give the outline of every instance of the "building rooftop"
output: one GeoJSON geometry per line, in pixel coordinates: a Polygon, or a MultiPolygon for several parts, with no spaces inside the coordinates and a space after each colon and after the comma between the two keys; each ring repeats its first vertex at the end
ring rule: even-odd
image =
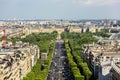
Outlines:
{"type": "Polygon", "coordinates": [[[116,63],[112,65],[112,67],[119,75],[120,73],[120,63],[116,63]]]}
{"type": "Polygon", "coordinates": [[[109,40],[120,40],[120,33],[116,33],[112,34],[109,38],[109,40]]]}
{"type": "Polygon", "coordinates": [[[110,65],[111,63],[111,61],[109,60],[108,61],[104,61],[101,63],[101,67],[102,66],[110,65]]]}

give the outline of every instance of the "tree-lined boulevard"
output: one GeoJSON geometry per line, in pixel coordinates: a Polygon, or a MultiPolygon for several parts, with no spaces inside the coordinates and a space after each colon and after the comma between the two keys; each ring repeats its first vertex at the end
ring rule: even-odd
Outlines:
{"type": "MultiPolygon", "coordinates": [[[[58,36],[58,33],[55,31],[51,33],[46,33],[32,34],[25,37],[27,38],[19,38],[17,37],[12,39],[12,42],[16,43],[15,42],[20,40],[24,42],[29,42],[29,43],[38,45],[40,49],[40,56],[42,52],[47,52],[47,58],[44,62],[44,65],[42,65],[41,57],[40,60],[39,58],[36,64],[28,74],[22,79],[25,80],[90,80],[93,74],[90,70],[86,62],[82,59],[81,54],[82,56],[81,49],[82,45],[88,43],[96,42],[97,40],[97,39],[93,37],[93,34],[88,32],[89,33],[73,33],[65,32],[58,36]]],[[[94,35],[97,35],[97,33],[94,33],[94,35]]],[[[101,34],[103,34],[102,31],[101,34]]],[[[106,35],[105,32],[104,34],[106,35]]]]}
{"type": "Polygon", "coordinates": [[[63,40],[57,40],[56,43],[55,47],[54,54],[52,61],[51,66],[49,71],[47,80],[73,80],[72,73],[71,75],[70,69],[68,63],[67,57],[65,49],[64,42],[63,40]]]}

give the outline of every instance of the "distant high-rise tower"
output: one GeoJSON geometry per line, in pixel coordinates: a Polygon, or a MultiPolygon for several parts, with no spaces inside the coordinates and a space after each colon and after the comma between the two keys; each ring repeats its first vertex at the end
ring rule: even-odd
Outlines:
{"type": "Polygon", "coordinates": [[[105,27],[110,27],[111,23],[111,21],[107,19],[103,20],[103,23],[105,27]]]}

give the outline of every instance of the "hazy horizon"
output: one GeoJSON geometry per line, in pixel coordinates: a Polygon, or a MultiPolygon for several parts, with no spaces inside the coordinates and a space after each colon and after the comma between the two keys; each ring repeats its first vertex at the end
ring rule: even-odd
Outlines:
{"type": "Polygon", "coordinates": [[[29,19],[59,19],[74,20],[91,19],[120,19],[120,0],[87,0],[0,0],[0,20],[6,19],[15,19],[17,20],[22,19],[20,20],[29,19]]]}

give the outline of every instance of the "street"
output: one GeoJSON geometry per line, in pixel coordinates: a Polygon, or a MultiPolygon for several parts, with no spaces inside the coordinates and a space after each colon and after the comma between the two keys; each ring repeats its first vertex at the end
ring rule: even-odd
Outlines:
{"type": "Polygon", "coordinates": [[[48,75],[47,80],[73,80],[73,78],[70,71],[67,59],[64,45],[64,41],[62,40],[57,40],[55,46],[54,54],[51,65],[48,75]]]}

